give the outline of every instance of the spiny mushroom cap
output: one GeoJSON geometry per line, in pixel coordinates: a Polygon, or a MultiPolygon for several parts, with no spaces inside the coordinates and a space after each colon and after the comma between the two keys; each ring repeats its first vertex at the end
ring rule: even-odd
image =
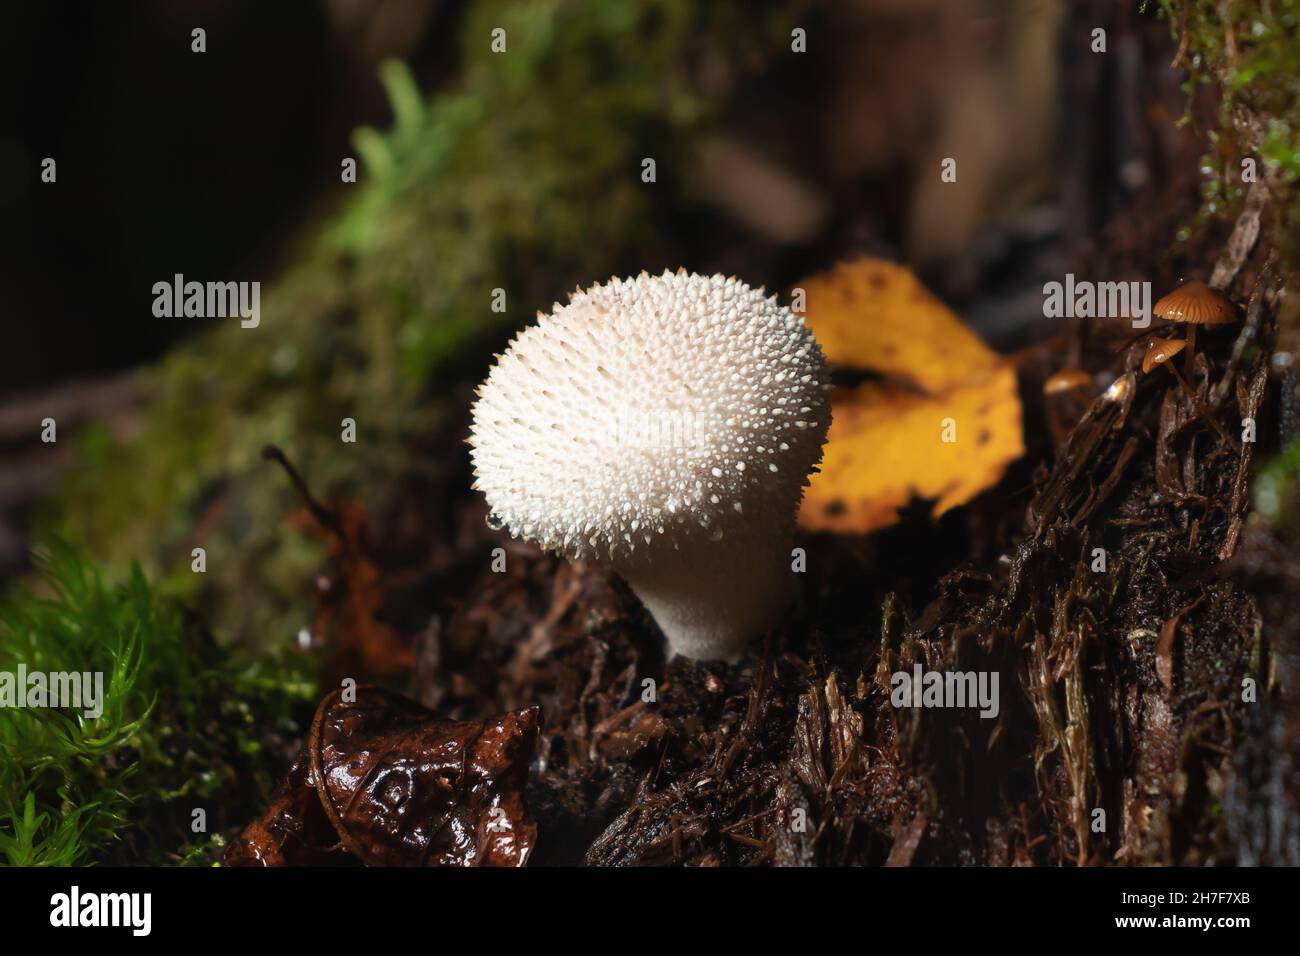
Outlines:
{"type": "Polygon", "coordinates": [[[1224,296],[1199,280],[1191,280],[1176,288],[1158,301],[1153,308],[1155,315],[1169,321],[1194,324],[1222,324],[1236,322],[1237,316],[1231,302],[1224,296]]]}
{"type": "Polygon", "coordinates": [[[575,294],[514,339],[478,390],[469,440],[478,489],[484,492],[495,522],[519,537],[574,558],[592,558],[625,566],[680,547],[687,540],[715,540],[757,529],[788,530],[812,467],[818,462],[830,419],[824,358],[808,327],[775,299],[734,278],[679,272],[609,282],[575,294]]]}
{"type": "Polygon", "coordinates": [[[1142,369],[1144,373],[1149,373],[1158,365],[1163,364],[1185,349],[1186,341],[1182,339],[1176,339],[1168,340],[1156,339],[1144,354],[1142,362],[1142,369]]]}

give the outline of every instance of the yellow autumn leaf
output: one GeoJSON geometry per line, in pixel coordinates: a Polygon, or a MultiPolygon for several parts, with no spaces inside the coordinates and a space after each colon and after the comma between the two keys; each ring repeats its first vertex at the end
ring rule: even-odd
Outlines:
{"type": "Polygon", "coordinates": [[[799,284],[806,294],[806,320],[833,365],[873,373],[881,380],[837,390],[832,395],[833,417],[820,473],[814,475],[801,508],[800,523],[808,529],[865,533],[895,523],[899,510],[915,498],[935,499],[934,516],[965,502],[998,481],[1008,464],[1023,454],[1021,411],[1014,368],[989,348],[903,266],[866,258],[843,264],[799,284]]]}

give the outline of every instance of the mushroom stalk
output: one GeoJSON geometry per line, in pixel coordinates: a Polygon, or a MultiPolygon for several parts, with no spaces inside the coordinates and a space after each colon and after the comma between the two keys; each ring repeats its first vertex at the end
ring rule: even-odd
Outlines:
{"type": "Polygon", "coordinates": [[[716,659],[733,662],[739,658],[748,640],[771,626],[794,594],[794,577],[790,565],[791,533],[767,538],[736,534],[716,542],[708,541],[656,562],[616,568],[667,636],[670,653],[696,659],[716,659]]]}
{"type": "Polygon", "coordinates": [[[1203,404],[1196,393],[1181,373],[1178,372],[1174,363],[1170,361],[1165,363],[1191,401],[1194,408],[1203,420],[1207,421],[1219,434],[1229,446],[1237,444],[1218,421],[1209,407],[1203,404]]]}

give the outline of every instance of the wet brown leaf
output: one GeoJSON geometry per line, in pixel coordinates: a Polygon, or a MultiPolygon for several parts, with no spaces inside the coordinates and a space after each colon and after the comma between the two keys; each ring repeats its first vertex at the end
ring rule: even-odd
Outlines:
{"type": "Polygon", "coordinates": [[[525,809],[523,791],[539,731],[539,709],[525,708],[484,722],[445,720],[413,702],[376,687],[356,687],[355,702],[344,701],[342,689],[331,693],[319,706],[304,753],[263,818],[251,824],[226,855],[230,865],[292,865],[319,861],[316,856],[327,849],[321,836],[331,828],[337,843],[355,858],[370,865],[437,866],[525,866],[536,840],[537,828],[525,809]],[[329,827],[320,826],[321,810],[329,827]]]}

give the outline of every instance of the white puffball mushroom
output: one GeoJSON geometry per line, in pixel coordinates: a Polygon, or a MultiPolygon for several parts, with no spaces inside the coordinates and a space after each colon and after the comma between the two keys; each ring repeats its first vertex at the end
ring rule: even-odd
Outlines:
{"type": "Polygon", "coordinates": [[[830,420],[824,355],[804,322],[772,298],[734,278],[679,272],[607,282],[579,292],[514,338],[478,390],[469,440],[476,479],[497,526],[565,557],[602,562],[622,575],[665,632],[671,651],[691,658],[736,660],[749,639],[773,625],[794,591],[791,555],[795,516],[809,473],[819,461],[830,420]]]}

